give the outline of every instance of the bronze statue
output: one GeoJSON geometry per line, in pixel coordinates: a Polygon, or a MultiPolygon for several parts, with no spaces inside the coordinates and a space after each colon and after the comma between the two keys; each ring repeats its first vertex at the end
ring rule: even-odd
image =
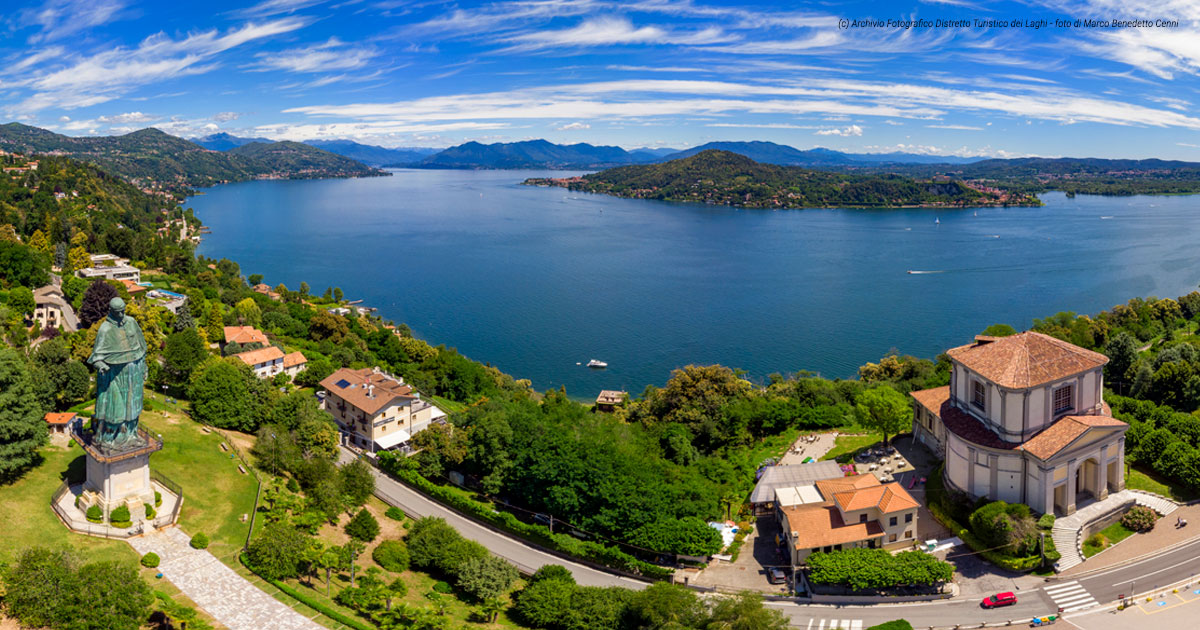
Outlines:
{"type": "Polygon", "coordinates": [[[145,445],[138,435],[138,421],[143,405],[143,389],[147,372],[145,361],[146,347],[144,336],[137,321],[125,314],[125,302],[116,296],[109,302],[109,313],[98,329],[93,352],[87,361],[97,369],[97,397],[92,425],[94,445],[111,450],[122,450],[145,445]]]}

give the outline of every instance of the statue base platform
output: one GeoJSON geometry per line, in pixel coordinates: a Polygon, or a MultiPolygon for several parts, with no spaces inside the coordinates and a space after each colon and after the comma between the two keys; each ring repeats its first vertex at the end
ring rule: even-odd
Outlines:
{"type": "Polygon", "coordinates": [[[82,487],[81,502],[85,506],[98,505],[106,515],[121,505],[127,505],[132,513],[140,515],[146,504],[153,506],[155,501],[155,489],[152,484],[149,463],[150,454],[162,449],[162,442],[139,427],[138,431],[139,443],[123,448],[111,449],[97,444],[90,432],[86,432],[77,426],[73,436],[86,452],[86,480],[82,487]]]}

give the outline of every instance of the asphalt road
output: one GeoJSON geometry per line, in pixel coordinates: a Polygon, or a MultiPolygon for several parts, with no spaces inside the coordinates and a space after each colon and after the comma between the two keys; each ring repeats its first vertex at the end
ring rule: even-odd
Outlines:
{"type": "MultiPolygon", "coordinates": [[[[858,630],[893,619],[904,618],[917,627],[944,627],[1009,621],[1026,625],[1033,617],[1055,613],[1061,605],[1066,609],[1065,617],[1116,602],[1122,594],[1144,593],[1196,576],[1200,571],[1200,542],[1200,538],[1149,558],[1074,579],[1053,579],[1016,592],[1019,602],[1009,607],[991,610],[982,609],[978,598],[957,598],[953,600],[907,604],[859,605],[804,605],[787,602],[767,603],[789,617],[792,625],[811,630],[838,628],[858,630]]],[[[508,560],[525,572],[531,572],[546,564],[559,564],[570,569],[579,584],[593,586],[618,586],[634,589],[645,588],[646,582],[618,576],[554,556],[464,517],[373,469],[376,479],[376,495],[387,504],[398,507],[411,517],[436,516],[443,518],[464,536],[482,544],[494,554],[508,560]]],[[[356,455],[343,448],[342,462],[352,460],[356,455]]]]}
{"type": "MultiPolygon", "coordinates": [[[[648,584],[638,580],[622,577],[569,561],[537,549],[466,518],[372,468],[376,481],[375,495],[388,504],[399,508],[412,517],[434,516],[443,518],[463,536],[481,543],[492,553],[511,562],[524,572],[529,573],[546,564],[556,564],[568,567],[579,584],[589,586],[619,586],[632,589],[642,589],[648,584]]],[[[342,462],[352,461],[356,456],[353,452],[343,448],[341,458],[342,462]]]]}

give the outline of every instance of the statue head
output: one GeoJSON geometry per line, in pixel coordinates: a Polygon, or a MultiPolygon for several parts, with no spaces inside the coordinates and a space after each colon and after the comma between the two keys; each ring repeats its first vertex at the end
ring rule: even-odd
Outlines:
{"type": "Polygon", "coordinates": [[[110,300],[108,317],[115,322],[119,322],[123,321],[125,313],[125,302],[119,297],[115,297],[110,300]]]}

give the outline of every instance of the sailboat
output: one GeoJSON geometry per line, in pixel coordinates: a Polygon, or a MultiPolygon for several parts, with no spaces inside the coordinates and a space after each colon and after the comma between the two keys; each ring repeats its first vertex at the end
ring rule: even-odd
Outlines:
{"type": "Polygon", "coordinates": [[[935,225],[940,225],[940,218],[935,218],[935,225]]]}

